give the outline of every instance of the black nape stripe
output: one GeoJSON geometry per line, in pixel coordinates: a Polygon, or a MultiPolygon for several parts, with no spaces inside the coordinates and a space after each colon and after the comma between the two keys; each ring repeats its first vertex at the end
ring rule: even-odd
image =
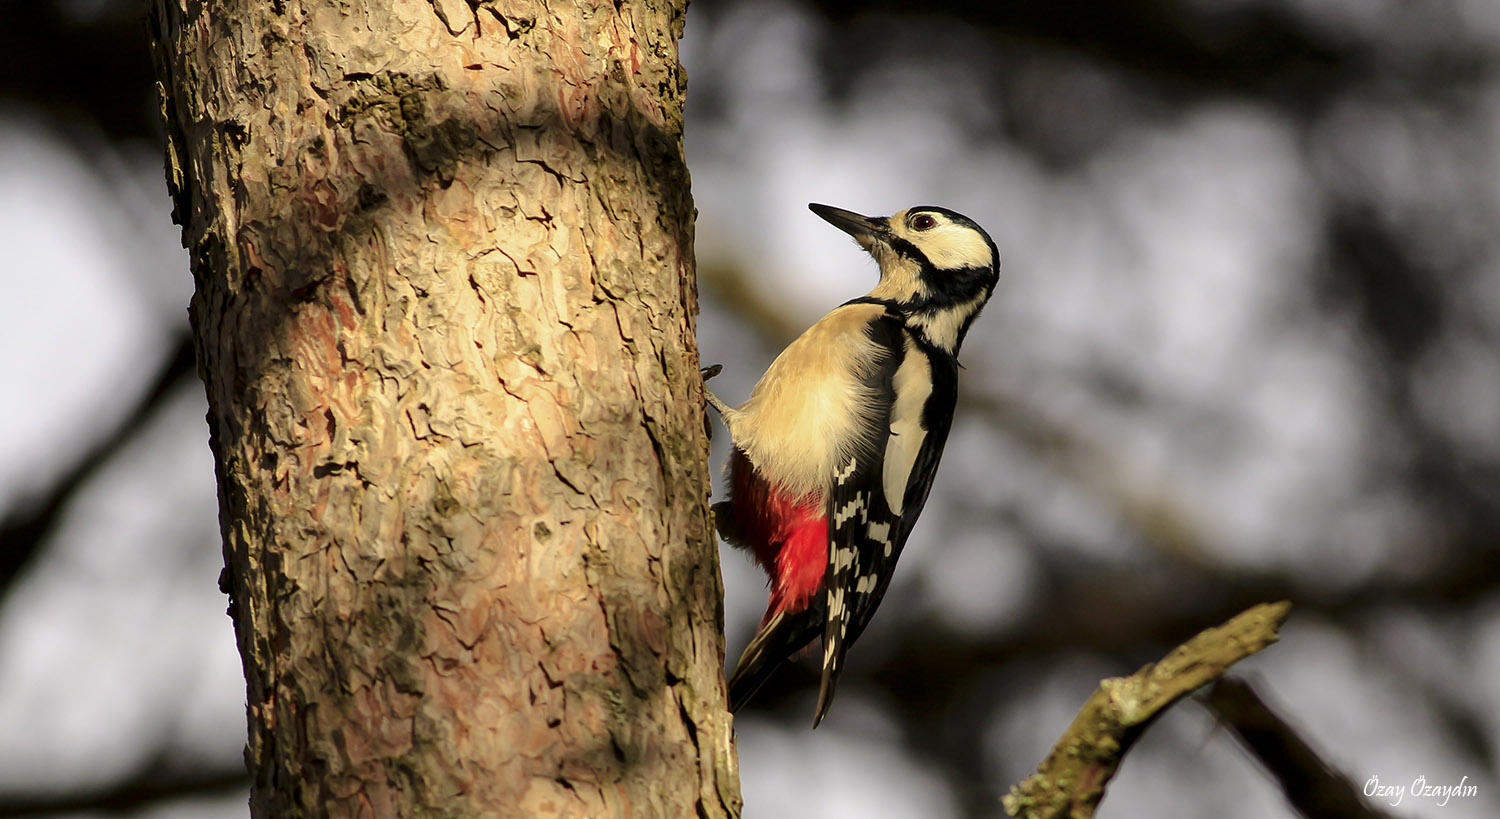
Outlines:
{"type": "Polygon", "coordinates": [[[926,263],[919,274],[932,295],[921,305],[920,309],[937,309],[968,301],[988,289],[992,289],[999,277],[991,267],[938,268],[926,263]]]}
{"type": "Polygon", "coordinates": [[[842,306],[848,306],[858,304],[869,304],[882,306],[886,308],[888,312],[897,315],[899,318],[909,312],[908,306],[892,300],[876,298],[869,296],[863,296],[845,302],[842,306]]]}

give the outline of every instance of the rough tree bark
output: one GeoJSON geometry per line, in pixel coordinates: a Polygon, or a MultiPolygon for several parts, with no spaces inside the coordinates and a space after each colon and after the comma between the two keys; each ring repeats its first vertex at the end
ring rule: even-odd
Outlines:
{"type": "Polygon", "coordinates": [[[321,0],[153,0],[152,24],[168,148],[168,178],[197,284],[191,311],[217,469],[228,593],[247,679],[253,815],[278,816],[737,815],[737,768],[723,702],[720,576],[706,509],[707,465],[694,327],[691,201],[681,147],[684,78],[676,56],[686,2],[325,2],[321,0]]]}

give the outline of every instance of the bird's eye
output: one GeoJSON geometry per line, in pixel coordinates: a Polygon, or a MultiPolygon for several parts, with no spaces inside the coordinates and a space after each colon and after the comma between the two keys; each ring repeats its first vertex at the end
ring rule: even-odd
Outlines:
{"type": "Polygon", "coordinates": [[[918,214],[911,219],[910,224],[915,230],[922,231],[928,230],[936,226],[937,222],[933,216],[925,214],[918,214]]]}

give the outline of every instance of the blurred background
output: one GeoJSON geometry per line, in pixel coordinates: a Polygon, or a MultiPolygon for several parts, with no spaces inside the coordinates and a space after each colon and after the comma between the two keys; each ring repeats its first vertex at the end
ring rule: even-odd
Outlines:
{"type": "MultiPolygon", "coordinates": [[[[999,795],[1034,769],[1101,677],[1129,673],[1197,631],[1265,599],[1296,601],[1283,641],[1239,668],[1276,711],[1355,784],[1477,785],[1445,805],[1407,794],[1394,816],[1500,816],[1500,47],[1500,5],[1491,0],[1076,0],[1072,3],[694,0],[681,52],[689,72],[688,153],[698,207],[702,358],[726,365],[715,391],[738,402],[781,346],[828,309],[869,289],[876,268],[847,238],[805,210],[810,200],[881,215],[915,204],[947,205],[986,226],[1005,258],[1000,289],[966,342],[960,411],[936,489],[881,612],[854,652],[831,717],[808,732],[816,688],[810,668],[784,672],[737,721],[746,817],[1000,817],[999,795]]],[[[0,710],[0,815],[245,817],[243,681],[221,592],[215,490],[185,317],[191,282],[166,194],[145,31],[134,0],[41,0],[0,8],[0,347],[0,710]]],[[[1199,702],[1184,701],[1155,724],[1128,757],[1100,810],[1101,817],[1281,817],[1293,815],[1273,780],[1199,702]]],[[[744,554],[723,553],[730,660],[748,640],[765,602],[762,578],[744,554]]],[[[716,427],[715,471],[727,437],[716,427]]]]}

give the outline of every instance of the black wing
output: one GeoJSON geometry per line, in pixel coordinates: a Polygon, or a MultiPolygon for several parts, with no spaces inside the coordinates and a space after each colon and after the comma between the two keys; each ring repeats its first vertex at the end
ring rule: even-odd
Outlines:
{"type": "Polygon", "coordinates": [[[880,431],[876,457],[851,460],[839,474],[827,505],[830,535],[829,564],[825,574],[825,627],[822,683],[814,728],[829,709],[846,651],[865,629],[886,592],[898,558],[924,506],[950,430],[957,392],[957,361],[950,355],[936,349],[901,328],[894,344],[882,334],[875,337],[892,351],[882,371],[881,395],[893,396],[895,372],[910,360],[911,372],[930,379],[930,389],[920,411],[923,438],[903,482],[898,474],[894,481],[903,485],[900,514],[894,512],[885,491],[886,450],[894,435],[896,401],[888,402],[883,417],[891,420],[880,431]]]}
{"type": "Polygon", "coordinates": [[[867,620],[883,592],[877,579],[894,565],[902,521],[892,510],[882,486],[894,393],[893,381],[906,356],[908,335],[897,316],[888,314],[871,323],[868,333],[881,355],[865,377],[865,387],[878,403],[871,415],[871,427],[861,448],[840,467],[826,502],[829,537],[828,562],[824,577],[824,631],[821,687],[813,727],[819,725],[831,702],[848,644],[852,644],[851,625],[867,620]]]}
{"type": "Polygon", "coordinates": [[[875,583],[873,592],[859,599],[864,605],[856,608],[844,638],[847,645],[859,637],[872,618],[892,578],[895,564],[927,500],[951,428],[957,395],[957,362],[953,357],[931,348],[923,349],[919,341],[919,351],[930,368],[932,390],[923,408],[922,421],[926,435],[906,480],[903,508],[894,531],[889,556],[882,553],[874,573],[875,583]]]}

